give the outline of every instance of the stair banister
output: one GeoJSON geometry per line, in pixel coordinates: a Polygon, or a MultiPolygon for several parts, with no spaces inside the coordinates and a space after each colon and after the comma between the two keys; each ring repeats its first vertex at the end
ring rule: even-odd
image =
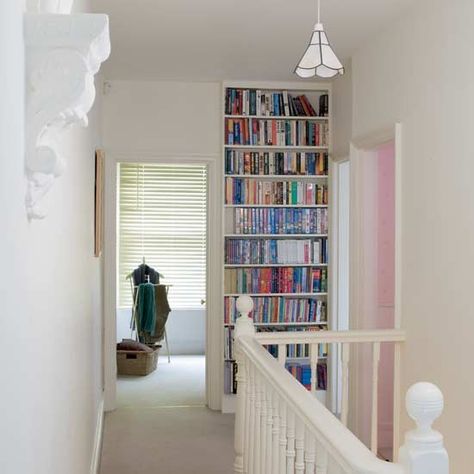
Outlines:
{"type": "MultiPolygon", "coordinates": [[[[400,463],[389,463],[378,458],[284,368],[262,345],[249,314],[253,308],[253,301],[247,296],[240,296],[236,304],[240,315],[236,322],[235,337],[236,360],[238,365],[237,380],[238,385],[235,427],[235,452],[234,473],[251,474],[312,474],[449,474],[448,454],[444,448],[442,435],[430,427],[443,410],[443,396],[437,387],[427,382],[416,384],[409,389],[406,399],[407,412],[417,424],[417,429],[406,433],[404,445],[400,449],[400,463]]],[[[357,342],[357,338],[348,331],[341,338],[357,342]]],[[[292,343],[290,333],[284,333],[287,343],[292,343]]],[[[388,335],[384,332],[378,339],[384,339],[388,335]]],[[[363,338],[370,338],[370,334],[366,333],[363,338]]],[[[318,334],[318,343],[323,335],[318,334]]]]}
{"type": "Polygon", "coordinates": [[[406,408],[409,415],[416,423],[417,428],[406,433],[404,445],[400,448],[399,460],[408,474],[447,474],[449,470],[449,459],[443,443],[443,436],[438,432],[432,429],[433,422],[441,415],[444,405],[443,395],[437,386],[427,382],[420,382],[411,386],[406,395],[406,408]]]}

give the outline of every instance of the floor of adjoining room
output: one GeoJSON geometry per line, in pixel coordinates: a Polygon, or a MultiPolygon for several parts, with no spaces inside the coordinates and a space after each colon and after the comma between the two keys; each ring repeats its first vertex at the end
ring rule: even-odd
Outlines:
{"type": "Polygon", "coordinates": [[[233,431],[234,417],[210,410],[205,407],[205,363],[204,356],[172,356],[170,365],[165,357],[160,357],[157,370],[153,373],[144,377],[120,376],[117,385],[117,411],[106,413],[101,468],[101,474],[229,474],[233,472],[233,431]]]}

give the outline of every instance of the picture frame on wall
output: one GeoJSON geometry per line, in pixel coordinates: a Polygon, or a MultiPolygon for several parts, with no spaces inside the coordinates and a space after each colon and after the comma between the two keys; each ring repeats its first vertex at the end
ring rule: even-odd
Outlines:
{"type": "Polygon", "coordinates": [[[103,192],[104,166],[105,154],[103,150],[96,150],[95,155],[95,175],[94,198],[94,257],[100,257],[103,246],[103,192]]]}

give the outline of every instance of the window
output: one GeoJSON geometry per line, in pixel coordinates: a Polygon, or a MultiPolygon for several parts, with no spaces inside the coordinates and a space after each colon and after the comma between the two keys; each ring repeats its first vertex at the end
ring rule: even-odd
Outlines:
{"type": "Polygon", "coordinates": [[[132,303],[130,284],[126,279],[127,275],[139,265],[145,257],[146,263],[164,275],[163,283],[172,284],[169,294],[170,305],[173,309],[190,308],[198,308],[205,297],[206,287],[207,168],[201,165],[150,164],[121,163],[119,167],[119,289],[118,301],[120,307],[130,307],[132,303]]]}

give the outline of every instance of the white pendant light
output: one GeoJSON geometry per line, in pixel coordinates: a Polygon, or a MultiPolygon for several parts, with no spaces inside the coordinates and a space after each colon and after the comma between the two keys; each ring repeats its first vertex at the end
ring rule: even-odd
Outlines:
{"type": "Polygon", "coordinates": [[[294,71],[297,75],[303,78],[307,78],[317,76],[323,78],[330,78],[338,74],[343,75],[344,69],[341,63],[333,51],[330,45],[321,22],[320,21],[320,0],[318,0],[318,20],[314,27],[310,42],[305,52],[294,71]]]}

